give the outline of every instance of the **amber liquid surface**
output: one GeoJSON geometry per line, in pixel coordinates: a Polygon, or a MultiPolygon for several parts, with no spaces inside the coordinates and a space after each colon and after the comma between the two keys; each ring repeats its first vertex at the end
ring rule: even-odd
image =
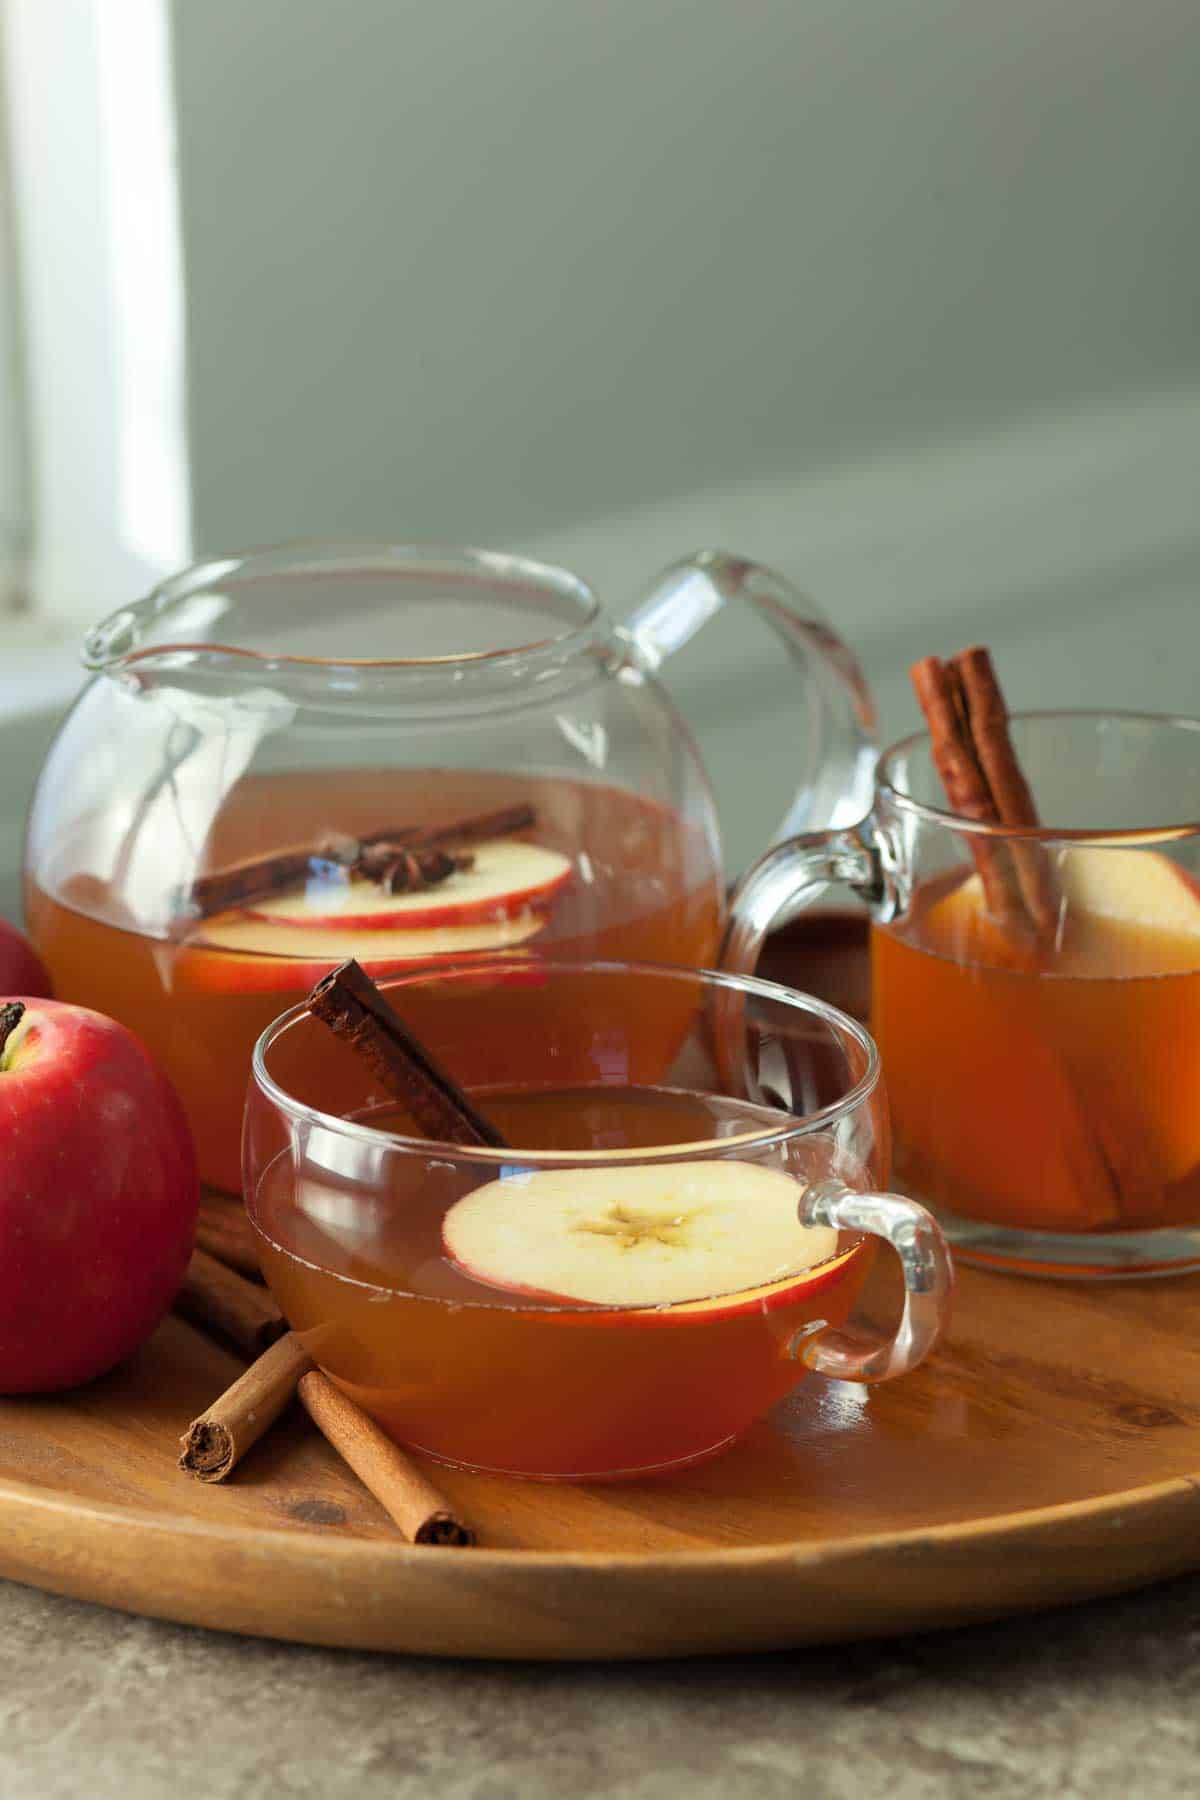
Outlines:
{"type": "MultiPolygon", "coordinates": [[[[722,893],[710,842],[671,810],[618,788],[513,773],[436,770],[357,770],[245,777],[225,799],[193,875],[312,841],[333,830],[359,835],[398,825],[437,825],[524,801],[536,808],[536,823],[528,837],[573,859],[571,879],[538,919],[536,933],[520,946],[531,955],[662,961],[697,967],[712,962],[718,938],[722,893]]],[[[195,1135],[204,1179],[231,1192],[241,1189],[240,1128],[252,1047],[270,1021],[303,998],[321,974],[347,956],[363,953],[353,931],[346,930],[338,954],[321,960],[295,953],[286,926],[277,929],[277,948],[255,956],[204,946],[202,926],[180,938],[146,934],[133,927],[123,896],[91,872],[76,869],[68,843],[59,848],[42,885],[27,884],[26,911],[30,933],[51,972],[59,998],[103,1011],[129,1026],[163,1064],[183,1100],[195,1135]]],[[[504,1047],[504,1007],[490,1005],[480,1025],[504,1047]]],[[[376,976],[403,966],[392,960],[382,966],[362,958],[376,976]]]]}
{"type": "MultiPolygon", "coordinates": [[[[566,1304],[494,1287],[468,1274],[444,1256],[440,1229],[449,1204],[496,1171],[431,1171],[422,1157],[398,1158],[385,1188],[300,1170],[286,1153],[266,1168],[249,1203],[265,1274],[281,1308],[321,1366],[396,1439],[458,1464],[541,1478],[610,1478],[675,1468],[719,1449],[792,1389],[805,1370],[796,1354],[822,1322],[842,1323],[865,1276],[871,1246],[844,1241],[833,1259],[742,1303],[735,1294],[652,1310],[566,1304]]],[[[477,1091],[475,1097],[509,1140],[534,1149],[608,1150],[710,1141],[781,1121],[779,1114],[741,1102],[667,1089],[593,1088],[553,1091],[477,1091]]],[[[405,1121],[379,1109],[370,1121],[385,1128],[405,1121]]]]}
{"type": "Polygon", "coordinates": [[[1063,941],[1031,966],[1006,966],[994,937],[941,904],[963,878],[960,870],[923,885],[903,922],[872,928],[872,1016],[891,1104],[898,1185],[961,1217],[1009,1227],[1064,1233],[1124,1232],[1200,1222],[1200,977],[1195,936],[1117,920],[1069,920],[1063,941]]]}

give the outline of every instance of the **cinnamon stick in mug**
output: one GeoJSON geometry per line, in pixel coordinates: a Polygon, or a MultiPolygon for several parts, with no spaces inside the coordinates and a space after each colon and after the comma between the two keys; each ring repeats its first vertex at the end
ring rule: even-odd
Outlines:
{"type": "MultiPolygon", "coordinates": [[[[952,811],[968,820],[993,824],[1001,822],[971,729],[962,681],[954,665],[930,655],[912,666],[911,679],[929,731],[933,761],[952,811]]],[[[967,842],[983,887],[987,912],[1014,935],[1023,932],[1027,920],[1019,883],[1007,844],[968,833],[967,842]]]]}
{"type": "MultiPolygon", "coordinates": [[[[973,645],[945,662],[930,655],[911,667],[911,679],[929,729],[932,756],[951,809],[965,818],[1022,830],[1038,829],[1038,812],[1010,737],[1007,708],[988,650],[973,645]]],[[[1029,958],[1028,980],[1037,981],[1035,951],[1054,942],[1061,904],[1048,854],[1039,842],[964,834],[983,887],[986,909],[1013,943],[1029,958]]],[[[1074,1172],[1073,1189],[1080,1198],[1080,1225],[1091,1230],[1110,1227],[1122,1217],[1120,1170],[1128,1154],[1111,1140],[1105,1121],[1095,1118],[1078,1091],[1068,1066],[1058,1065],[1055,1076],[1061,1078],[1061,1134],[1058,1153],[1074,1172]]]]}
{"type": "Polygon", "coordinates": [[[315,985],[307,1000],[308,1010],[363,1058],[389,1093],[403,1102],[425,1134],[435,1141],[502,1147],[505,1139],[411,1034],[385,996],[355,960],[348,960],[315,985]]]}
{"type": "MultiPolygon", "coordinates": [[[[1010,737],[1007,707],[988,649],[973,645],[950,660],[960,686],[969,733],[990,792],[996,821],[1014,828],[1029,830],[1039,828],[1039,814],[1010,737]]],[[[1052,938],[1059,920],[1060,898],[1049,856],[1037,841],[1010,842],[1008,847],[1014,863],[1023,903],[1039,937],[1052,938]]]]}

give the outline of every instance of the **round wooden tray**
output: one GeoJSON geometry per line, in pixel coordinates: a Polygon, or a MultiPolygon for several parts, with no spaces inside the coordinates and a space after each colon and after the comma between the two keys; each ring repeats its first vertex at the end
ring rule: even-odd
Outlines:
{"type": "Polygon", "coordinates": [[[1194,1328],[1200,1277],[1098,1288],[1033,1282],[964,1270],[953,1325],[940,1353],[918,1373],[872,1392],[813,1379],[730,1453],[682,1476],[638,1485],[551,1487],[439,1470],[438,1479],[480,1531],[480,1547],[467,1551],[407,1547],[372,1499],[300,1416],[282,1420],[223,1487],[197,1485],[175,1469],[178,1433],[237,1373],[238,1362],[174,1316],[139,1355],[107,1379],[65,1396],[0,1402],[0,1574],[89,1600],[208,1627],[339,1646],[448,1655],[576,1659],[761,1649],[944,1626],[1119,1590],[1200,1565],[1200,1346],[1194,1328]]]}

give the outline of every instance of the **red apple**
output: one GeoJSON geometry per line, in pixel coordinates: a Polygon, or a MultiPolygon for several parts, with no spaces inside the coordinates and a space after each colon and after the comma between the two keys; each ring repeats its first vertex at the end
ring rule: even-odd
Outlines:
{"type": "Polygon", "coordinates": [[[797,1214],[804,1184],[781,1170],[744,1162],[704,1160],[628,1166],[579,1166],[523,1172],[488,1183],[453,1204],[443,1222],[443,1249],[464,1272],[495,1287],[561,1301],[637,1309],[662,1307],[714,1316],[783,1304],[811,1279],[813,1268],[837,1254],[838,1234],[832,1228],[803,1226],[797,1214]]]}
{"type": "Polygon", "coordinates": [[[48,997],[53,993],[50,976],[29,941],[15,926],[0,917],[0,995],[11,993],[48,997]]]}
{"type": "Polygon", "coordinates": [[[180,1103],[165,1078],[134,1036],[117,1022],[92,1011],[34,996],[0,1004],[0,1394],[54,1391],[99,1376],[140,1345],[162,1318],[176,1293],[191,1253],[198,1203],[198,1184],[192,1140],[180,1103]]]}

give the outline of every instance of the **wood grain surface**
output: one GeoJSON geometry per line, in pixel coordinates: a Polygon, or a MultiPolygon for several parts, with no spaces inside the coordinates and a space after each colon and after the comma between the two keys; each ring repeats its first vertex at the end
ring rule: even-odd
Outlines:
{"type": "MultiPolygon", "coordinates": [[[[615,1486],[545,1486],[437,1470],[437,1481],[479,1530],[480,1548],[464,1552],[411,1547],[295,1410],[254,1449],[229,1484],[215,1489],[192,1482],[175,1468],[178,1433],[238,1371],[237,1359],[173,1316],[139,1355],[106,1379],[64,1397],[0,1401],[0,1574],[106,1604],[223,1629],[362,1648],[476,1656],[591,1658],[768,1648],[945,1625],[1120,1589],[1200,1565],[1200,1343],[1194,1330],[1200,1279],[1086,1288],[963,1271],[954,1321],[941,1351],[918,1373],[871,1392],[813,1379],[727,1455],[673,1479],[615,1486]]],[[[871,1310],[895,1304],[882,1270],[871,1310]]]]}

